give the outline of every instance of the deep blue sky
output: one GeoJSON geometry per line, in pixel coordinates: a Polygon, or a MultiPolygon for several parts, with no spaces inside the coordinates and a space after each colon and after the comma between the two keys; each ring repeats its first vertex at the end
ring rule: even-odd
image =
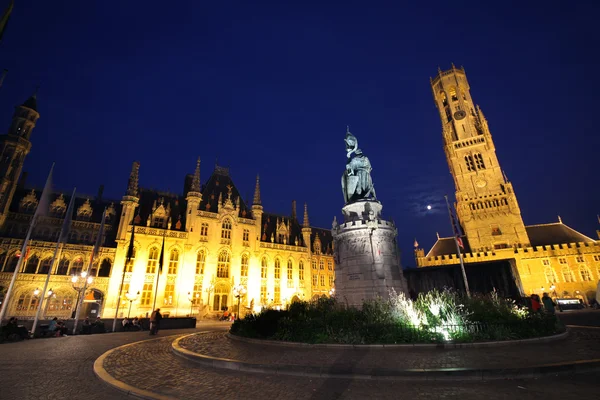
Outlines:
{"type": "MultiPolygon", "coordinates": [[[[93,195],[101,183],[106,185],[105,195],[120,199],[125,189],[132,160],[141,161],[141,186],[181,192],[185,174],[193,171],[197,155],[202,157],[202,177],[207,179],[216,161],[231,168],[231,175],[242,192],[251,197],[256,173],[260,173],[263,203],[267,211],[289,213],[291,200],[308,201],[311,223],[328,228],[343,204],[340,181],[345,162],[343,138],[348,123],[373,166],[373,179],[386,216],[397,221],[404,266],[413,266],[412,244],[414,236],[427,250],[435,240],[435,231],[447,236],[451,230],[442,203],[444,193],[455,193],[442,148],[441,126],[429,85],[429,77],[453,63],[465,66],[473,97],[487,116],[502,167],[513,182],[526,224],[553,222],[559,213],[565,223],[595,238],[600,199],[597,163],[600,146],[598,119],[600,34],[597,25],[598,6],[592,1],[415,2],[173,1],[48,1],[18,0],[0,49],[0,68],[10,69],[0,93],[0,122],[8,129],[14,104],[23,102],[40,83],[38,102],[41,117],[32,136],[33,147],[25,165],[30,184],[42,185],[52,160],[56,160],[55,184],[66,191],[76,185],[79,191],[93,195]],[[431,212],[424,211],[428,202],[435,206],[431,212]]],[[[3,10],[9,0],[0,1],[3,10]]]]}

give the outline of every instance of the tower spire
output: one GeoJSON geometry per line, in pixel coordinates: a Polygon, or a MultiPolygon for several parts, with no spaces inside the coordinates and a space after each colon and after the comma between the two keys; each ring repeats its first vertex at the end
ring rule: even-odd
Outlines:
{"type": "Polygon", "coordinates": [[[255,190],[254,192],[253,205],[261,205],[260,189],[259,176],[257,173],[255,190]]]}
{"type": "Polygon", "coordinates": [[[139,169],[140,163],[136,161],[132,163],[132,169],[130,175],[128,183],[128,186],[126,194],[128,196],[137,197],[138,195],[138,189],[139,169]]]}
{"type": "Polygon", "coordinates": [[[200,165],[201,161],[199,156],[198,158],[196,167],[192,181],[190,191],[199,193],[201,191],[200,184],[200,165]]]}
{"type": "Polygon", "coordinates": [[[309,228],[310,226],[309,218],[308,213],[307,203],[305,203],[304,206],[304,212],[303,227],[305,228],[309,228]]]}
{"type": "Polygon", "coordinates": [[[14,5],[14,0],[11,0],[10,4],[9,5],[5,11],[0,19],[0,42],[2,39],[5,31],[12,12],[14,5]]]}

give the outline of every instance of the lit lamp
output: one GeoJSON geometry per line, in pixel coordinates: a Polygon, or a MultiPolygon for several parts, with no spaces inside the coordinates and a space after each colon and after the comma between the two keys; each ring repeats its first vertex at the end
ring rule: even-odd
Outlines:
{"type": "Polygon", "coordinates": [[[80,298],[88,285],[92,284],[94,278],[91,276],[88,277],[86,271],[82,271],[79,275],[73,274],[71,280],[73,289],[78,292],[77,301],[75,306],[75,310],[73,310],[72,317],[73,318],[75,317],[77,310],[79,306],[80,298]]]}
{"type": "Polygon", "coordinates": [[[125,295],[128,300],[130,303],[129,307],[128,316],[127,318],[129,319],[130,315],[131,308],[132,306],[132,302],[136,301],[140,294],[139,290],[135,295],[129,292],[128,291],[125,295]]]}
{"type": "Polygon", "coordinates": [[[329,292],[330,297],[333,297],[335,294],[335,288],[331,288],[329,292]]]}
{"type": "Polygon", "coordinates": [[[245,287],[241,285],[238,285],[233,288],[233,292],[234,296],[238,299],[238,304],[237,319],[241,318],[240,317],[240,312],[241,298],[245,295],[247,291],[245,287]]]}

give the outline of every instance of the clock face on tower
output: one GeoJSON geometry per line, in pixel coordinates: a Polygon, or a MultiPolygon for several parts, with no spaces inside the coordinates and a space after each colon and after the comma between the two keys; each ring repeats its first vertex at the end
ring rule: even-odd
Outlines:
{"type": "Polygon", "coordinates": [[[482,188],[484,188],[487,184],[487,182],[486,181],[482,179],[478,179],[475,183],[477,187],[482,188]]]}
{"type": "Polygon", "coordinates": [[[454,119],[457,120],[461,120],[466,117],[466,112],[462,110],[459,110],[454,113],[454,119]]]}

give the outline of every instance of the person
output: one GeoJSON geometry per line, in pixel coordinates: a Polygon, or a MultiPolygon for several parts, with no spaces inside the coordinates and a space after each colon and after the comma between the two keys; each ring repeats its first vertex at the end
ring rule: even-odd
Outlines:
{"type": "Polygon", "coordinates": [[[68,330],[64,322],[60,320],[57,320],[56,325],[55,332],[56,330],[56,336],[67,336],[68,330]]]}
{"type": "Polygon", "coordinates": [[[7,338],[12,335],[18,336],[22,339],[29,338],[29,333],[27,329],[23,326],[18,326],[18,321],[16,317],[11,317],[8,323],[4,326],[2,330],[7,338]]]}
{"type": "Polygon", "coordinates": [[[159,332],[160,326],[160,322],[162,318],[162,316],[160,312],[160,308],[158,308],[151,314],[150,319],[150,335],[155,335],[159,332]]]}
{"type": "Polygon", "coordinates": [[[124,318],[122,321],[122,325],[124,330],[129,330],[131,326],[131,323],[128,318],[124,318]]]}
{"type": "Polygon", "coordinates": [[[548,293],[543,293],[542,301],[545,309],[546,313],[553,314],[555,314],[555,309],[556,303],[549,297],[548,293]]]}
{"type": "Polygon", "coordinates": [[[51,332],[55,332],[57,328],[57,324],[58,320],[57,317],[54,317],[50,322],[48,327],[48,331],[51,332]]]}
{"type": "Polygon", "coordinates": [[[89,317],[86,317],[83,322],[81,333],[84,334],[91,334],[92,329],[91,328],[91,323],[89,319],[89,317]]]}
{"type": "Polygon", "coordinates": [[[227,307],[225,307],[222,317],[221,316],[221,321],[225,321],[229,320],[230,313],[229,312],[227,307]]]}
{"type": "Polygon", "coordinates": [[[542,306],[539,300],[539,296],[535,294],[532,294],[531,297],[531,306],[533,313],[540,312],[542,306]]]}
{"type": "Polygon", "coordinates": [[[135,317],[132,322],[132,328],[135,330],[142,330],[142,328],[139,320],[138,317],[135,317]]]}

